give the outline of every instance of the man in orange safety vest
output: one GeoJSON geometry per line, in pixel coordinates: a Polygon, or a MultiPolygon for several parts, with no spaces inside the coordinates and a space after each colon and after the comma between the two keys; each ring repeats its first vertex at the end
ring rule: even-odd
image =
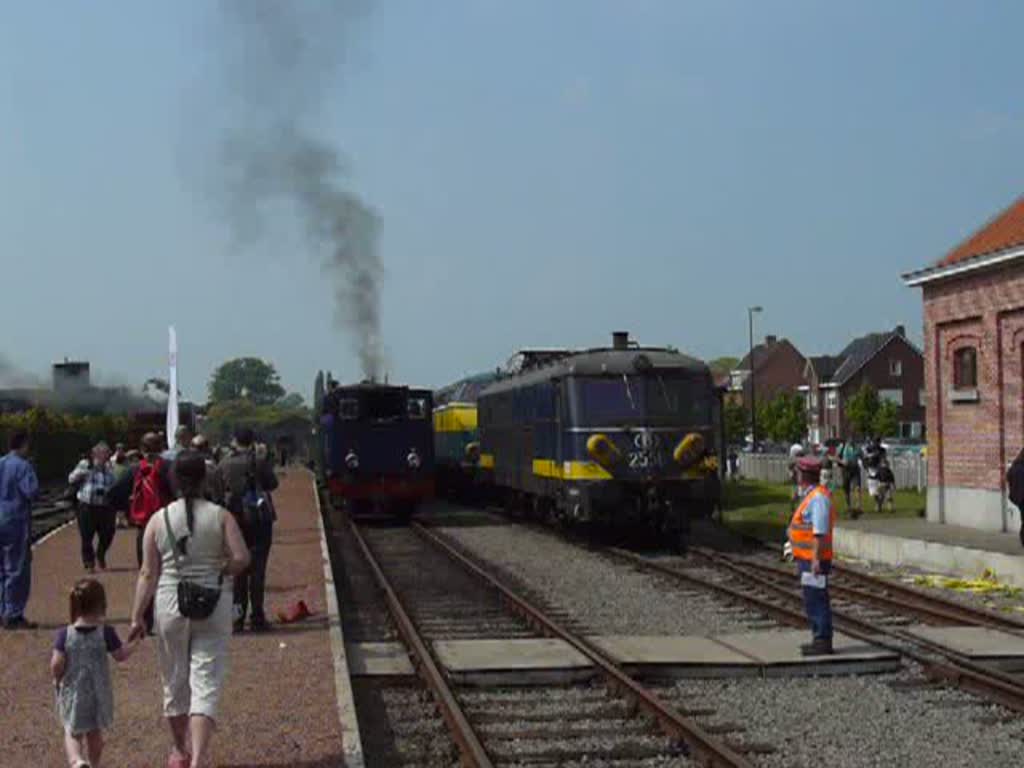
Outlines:
{"type": "Polygon", "coordinates": [[[833,653],[832,615],[828,587],[828,578],[831,571],[833,556],[832,548],[835,514],[830,491],[820,483],[821,462],[813,457],[803,457],[796,462],[799,502],[790,522],[788,533],[794,559],[797,563],[807,616],[812,630],[813,642],[801,646],[802,655],[807,656],[833,653]]]}

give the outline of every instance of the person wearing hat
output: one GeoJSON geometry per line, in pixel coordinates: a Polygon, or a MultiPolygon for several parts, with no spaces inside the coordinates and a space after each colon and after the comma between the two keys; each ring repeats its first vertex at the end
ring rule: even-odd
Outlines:
{"type": "Polygon", "coordinates": [[[833,537],[835,514],[830,491],[821,482],[821,463],[816,457],[802,457],[797,462],[799,504],[793,514],[788,531],[788,537],[800,579],[806,612],[812,632],[812,642],[801,646],[803,656],[831,654],[833,633],[828,581],[833,559],[833,537]]]}

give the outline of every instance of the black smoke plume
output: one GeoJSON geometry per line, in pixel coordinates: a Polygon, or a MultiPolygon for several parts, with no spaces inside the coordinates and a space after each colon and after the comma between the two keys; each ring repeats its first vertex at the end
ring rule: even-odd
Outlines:
{"type": "Polygon", "coordinates": [[[272,207],[282,202],[292,205],[310,240],[323,251],[326,270],[333,278],[336,301],[336,320],[353,332],[364,375],[377,379],[381,370],[379,282],[382,268],[377,247],[379,222],[377,215],[346,186],[342,153],[330,142],[313,135],[310,124],[319,118],[327,100],[340,85],[338,75],[346,38],[361,14],[362,4],[346,0],[328,3],[273,2],[266,0],[223,0],[221,5],[226,23],[225,45],[229,125],[225,150],[229,215],[237,234],[248,241],[275,212],[272,207]]]}

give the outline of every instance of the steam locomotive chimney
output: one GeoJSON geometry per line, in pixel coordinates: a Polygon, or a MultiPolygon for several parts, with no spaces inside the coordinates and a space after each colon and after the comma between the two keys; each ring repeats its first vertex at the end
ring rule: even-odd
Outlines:
{"type": "Polygon", "coordinates": [[[612,333],[612,347],[616,350],[624,350],[628,349],[629,341],[629,333],[626,331],[617,331],[612,333]]]}

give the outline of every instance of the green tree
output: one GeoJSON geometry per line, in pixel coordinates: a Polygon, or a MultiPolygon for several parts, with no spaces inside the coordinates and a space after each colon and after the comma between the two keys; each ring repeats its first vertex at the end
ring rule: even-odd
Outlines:
{"type": "Polygon", "coordinates": [[[880,401],[880,403],[872,421],[873,432],[877,435],[882,437],[898,435],[899,421],[899,407],[894,402],[887,400],[880,401]]]}
{"type": "Polygon", "coordinates": [[[708,364],[709,368],[715,377],[727,374],[738,366],[740,359],[736,357],[728,356],[724,356],[711,360],[708,364]]]}
{"type": "Polygon", "coordinates": [[[227,361],[218,367],[214,372],[208,387],[210,404],[214,404],[240,400],[247,400],[256,405],[268,405],[274,403],[286,394],[280,383],[279,376],[273,364],[255,357],[245,357],[227,361]]]}
{"type": "Polygon", "coordinates": [[[791,443],[802,440],[807,432],[807,415],[804,397],[796,393],[781,393],[773,399],[758,405],[758,432],[760,437],[767,437],[776,442],[791,443]]]}
{"type": "Polygon", "coordinates": [[[741,444],[745,442],[750,427],[749,413],[741,404],[727,400],[723,407],[723,417],[726,435],[727,444],[741,444]]]}
{"type": "Polygon", "coordinates": [[[846,404],[845,410],[847,419],[856,437],[863,438],[871,434],[875,426],[874,421],[879,409],[879,398],[876,390],[865,382],[855,394],[846,404]]]}
{"type": "Polygon", "coordinates": [[[298,393],[292,392],[279,399],[275,404],[278,407],[282,409],[293,410],[297,410],[305,408],[305,402],[303,396],[298,393]]]}

